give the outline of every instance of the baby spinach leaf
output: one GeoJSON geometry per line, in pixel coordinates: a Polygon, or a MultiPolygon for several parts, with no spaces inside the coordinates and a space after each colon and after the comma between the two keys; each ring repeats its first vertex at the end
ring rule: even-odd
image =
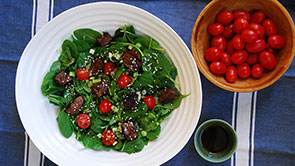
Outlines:
{"type": "Polygon", "coordinates": [[[78,52],[89,52],[90,48],[91,48],[87,42],[82,40],[76,40],[74,39],[73,41],[77,48],[78,52]]]}
{"type": "Polygon", "coordinates": [[[123,149],[122,147],[121,151],[126,152],[129,154],[139,152],[143,149],[144,145],[144,143],[142,139],[137,138],[137,139],[130,141],[129,141],[123,145],[123,149]]]}
{"type": "Polygon", "coordinates": [[[124,118],[124,120],[126,116],[127,118],[127,116],[133,118],[138,118],[138,116],[142,116],[145,115],[146,111],[147,113],[147,107],[145,103],[142,103],[138,105],[136,110],[127,110],[124,118]]]}
{"type": "Polygon", "coordinates": [[[43,81],[41,87],[41,91],[44,96],[47,96],[49,94],[54,94],[59,93],[63,91],[63,88],[61,87],[56,86],[54,82],[54,78],[58,72],[59,73],[61,70],[61,62],[57,60],[58,61],[53,62],[53,64],[51,66],[50,70],[45,76],[43,79],[43,81]]]}
{"type": "Polygon", "coordinates": [[[102,120],[97,118],[98,119],[91,119],[91,129],[96,133],[100,133],[107,127],[108,123],[102,120]]]}
{"type": "Polygon", "coordinates": [[[61,68],[64,69],[65,69],[75,62],[75,58],[73,58],[71,54],[70,49],[69,47],[65,47],[65,49],[62,49],[61,55],[60,55],[58,59],[61,63],[61,68]]]}
{"type": "Polygon", "coordinates": [[[96,44],[97,42],[97,38],[100,38],[102,35],[98,32],[94,30],[86,28],[84,29],[79,29],[74,31],[73,33],[75,37],[79,40],[82,40],[90,44],[96,44]]]}
{"type": "Polygon", "coordinates": [[[61,132],[64,137],[68,138],[72,135],[73,131],[73,128],[71,118],[64,110],[65,109],[61,110],[61,111],[58,116],[58,125],[61,132]]]}
{"type": "Polygon", "coordinates": [[[47,96],[50,102],[56,105],[58,105],[62,107],[66,107],[72,100],[72,98],[69,94],[67,97],[55,95],[54,94],[50,94],[47,96]]]}
{"type": "Polygon", "coordinates": [[[168,103],[163,106],[163,108],[169,109],[173,109],[173,110],[179,107],[181,103],[182,99],[183,99],[191,94],[186,95],[182,95],[182,94],[178,97],[180,98],[178,98],[171,103],[168,103]]]}
{"type": "Polygon", "coordinates": [[[161,131],[161,127],[159,124],[158,127],[154,130],[148,132],[146,137],[150,140],[152,141],[158,138],[159,135],[161,131]]]}
{"type": "Polygon", "coordinates": [[[65,40],[62,45],[62,50],[64,50],[69,49],[70,53],[73,58],[78,58],[79,55],[78,54],[76,46],[73,42],[69,40],[65,40]]]}
{"type": "Polygon", "coordinates": [[[147,116],[143,117],[140,119],[140,123],[143,129],[147,132],[152,131],[150,130],[154,130],[156,129],[158,125],[156,117],[154,114],[149,112],[147,116]]]}
{"type": "Polygon", "coordinates": [[[163,54],[158,54],[158,56],[159,64],[161,68],[166,74],[170,74],[170,70],[171,71],[173,66],[172,65],[167,57],[163,54]]]}
{"type": "Polygon", "coordinates": [[[50,72],[56,73],[56,74],[60,72],[61,70],[61,62],[57,60],[58,61],[53,62],[52,66],[51,64],[50,72]]]}
{"type": "Polygon", "coordinates": [[[111,148],[105,148],[101,140],[102,139],[99,139],[95,136],[85,135],[83,138],[82,142],[85,147],[87,148],[91,148],[97,150],[104,149],[108,150],[111,148]]]}
{"type": "Polygon", "coordinates": [[[143,73],[139,76],[138,77],[134,83],[132,87],[135,88],[137,88],[145,86],[152,85],[153,81],[153,74],[150,72],[145,72],[143,73]]]}

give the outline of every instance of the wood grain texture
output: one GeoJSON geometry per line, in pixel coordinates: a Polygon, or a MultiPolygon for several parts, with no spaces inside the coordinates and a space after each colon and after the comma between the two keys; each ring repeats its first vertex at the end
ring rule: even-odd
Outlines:
{"type": "Polygon", "coordinates": [[[295,52],[295,30],[293,21],[288,12],[277,0],[213,0],[204,8],[200,14],[195,22],[191,38],[191,46],[193,55],[199,69],[206,78],[219,87],[230,91],[237,92],[247,92],[256,91],[264,88],[271,85],[276,81],[286,72],[290,65],[293,59],[295,52]],[[211,73],[209,69],[209,65],[206,61],[204,57],[205,51],[209,48],[210,44],[210,36],[207,30],[208,25],[214,23],[217,15],[221,12],[225,10],[233,11],[237,9],[243,9],[248,11],[251,13],[256,10],[260,10],[266,13],[266,15],[274,21],[276,25],[278,30],[278,34],[282,35],[285,39],[286,43],[284,47],[276,55],[276,59],[278,63],[275,69],[270,71],[265,71],[263,75],[260,79],[256,79],[252,78],[242,79],[238,78],[235,83],[230,83],[225,80],[224,76],[218,76],[211,73]]]}

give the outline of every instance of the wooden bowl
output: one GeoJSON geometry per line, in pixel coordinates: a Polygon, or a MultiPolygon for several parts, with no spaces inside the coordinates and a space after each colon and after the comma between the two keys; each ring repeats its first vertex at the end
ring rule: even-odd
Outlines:
{"type": "Polygon", "coordinates": [[[247,92],[256,91],[264,88],[272,84],[280,78],[286,71],[289,67],[293,59],[295,52],[295,31],[294,24],[287,10],[276,0],[213,0],[205,7],[198,17],[195,23],[192,34],[191,41],[191,46],[193,55],[199,69],[205,77],[213,83],[221,88],[231,91],[236,92],[247,92]],[[266,15],[274,21],[276,25],[278,30],[278,34],[282,35],[286,41],[285,45],[276,55],[277,64],[276,68],[270,71],[265,71],[261,78],[257,79],[250,77],[246,79],[242,79],[238,78],[234,83],[230,83],[226,81],[223,75],[221,76],[215,75],[209,71],[209,63],[205,61],[204,55],[205,51],[210,47],[210,36],[207,30],[208,25],[214,23],[218,14],[223,11],[227,10],[232,11],[237,9],[243,9],[249,12],[256,10],[260,10],[266,13],[266,15]]]}

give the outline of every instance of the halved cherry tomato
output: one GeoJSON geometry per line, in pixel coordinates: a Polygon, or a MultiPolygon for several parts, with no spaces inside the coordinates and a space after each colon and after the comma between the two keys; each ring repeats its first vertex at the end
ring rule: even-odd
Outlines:
{"type": "Polygon", "coordinates": [[[226,65],[224,63],[217,61],[215,61],[211,63],[209,67],[211,72],[215,74],[220,75],[224,74],[226,71],[226,65]]]}
{"type": "Polygon", "coordinates": [[[241,34],[241,38],[246,42],[248,43],[252,43],[256,41],[258,38],[258,36],[256,32],[250,29],[247,29],[243,30],[241,34]]]}
{"type": "Polygon", "coordinates": [[[210,47],[212,48],[207,49],[204,55],[206,60],[209,62],[215,61],[219,60],[220,56],[220,50],[215,47],[210,47]]]}
{"type": "Polygon", "coordinates": [[[152,96],[148,96],[144,98],[144,102],[146,103],[148,109],[151,110],[155,107],[156,103],[156,101],[154,97],[152,96]]]}
{"type": "Polygon", "coordinates": [[[212,24],[208,26],[208,30],[209,34],[214,35],[212,36],[216,36],[222,34],[224,29],[223,25],[219,23],[216,23],[212,24]]]}
{"type": "Polygon", "coordinates": [[[274,24],[273,20],[269,19],[267,19],[263,21],[263,28],[264,26],[266,36],[269,36],[277,34],[277,29],[275,23],[274,24]]]}
{"type": "Polygon", "coordinates": [[[222,23],[220,24],[226,25],[232,22],[233,18],[234,17],[232,12],[228,11],[224,11],[222,12],[219,14],[218,14],[217,18],[217,22],[222,23]]]}
{"type": "Polygon", "coordinates": [[[105,130],[102,134],[102,141],[104,145],[109,146],[113,144],[115,142],[116,138],[116,137],[113,131],[111,130],[105,130]]]}
{"type": "Polygon", "coordinates": [[[232,40],[229,40],[227,43],[227,47],[226,51],[230,54],[232,54],[237,50],[233,47],[233,43],[232,40]]]}
{"type": "Polygon", "coordinates": [[[243,79],[248,78],[250,76],[251,72],[251,70],[248,64],[247,63],[243,63],[237,66],[237,68],[238,76],[243,79]]]}
{"type": "Polygon", "coordinates": [[[246,61],[249,65],[253,65],[259,62],[259,54],[250,54],[249,53],[248,58],[246,61]]]}
{"type": "Polygon", "coordinates": [[[245,29],[248,27],[248,21],[242,18],[239,18],[235,20],[234,23],[234,27],[233,28],[234,32],[239,33],[240,33],[245,29]]]}
{"type": "Polygon", "coordinates": [[[226,48],[226,39],[222,36],[215,36],[211,41],[211,46],[214,47],[218,48],[220,51],[224,51],[226,48]]]}
{"type": "Polygon", "coordinates": [[[265,68],[270,70],[275,68],[277,64],[276,58],[275,57],[271,52],[267,51],[262,51],[264,52],[260,53],[259,58],[260,64],[265,68]]]}
{"type": "Polygon", "coordinates": [[[90,125],[91,120],[88,114],[82,113],[84,114],[80,114],[77,119],[77,123],[80,128],[88,128],[90,125]]]}
{"type": "Polygon", "coordinates": [[[250,23],[252,24],[249,24],[248,28],[254,31],[255,31],[258,36],[258,38],[264,37],[263,36],[265,31],[263,26],[259,24],[255,23],[250,23]]]}
{"type": "Polygon", "coordinates": [[[235,33],[233,29],[233,24],[229,24],[231,25],[228,25],[225,27],[223,32],[222,35],[223,36],[228,39],[234,36],[235,33]]]}
{"type": "Polygon", "coordinates": [[[263,68],[260,64],[256,64],[252,67],[251,72],[252,77],[256,78],[260,78],[262,76],[263,72],[263,68]]]}
{"type": "Polygon", "coordinates": [[[103,99],[105,100],[102,100],[99,106],[99,108],[100,112],[101,112],[105,114],[111,111],[112,103],[107,99],[103,99]]]}
{"type": "Polygon", "coordinates": [[[232,66],[229,66],[227,69],[225,76],[226,80],[231,83],[235,82],[237,78],[237,71],[236,67],[232,66]]]}
{"type": "Polygon", "coordinates": [[[240,51],[236,51],[236,52],[232,54],[231,59],[231,61],[235,64],[239,64],[243,63],[247,60],[248,56],[248,53],[244,50],[240,51]]]}
{"type": "Polygon", "coordinates": [[[231,57],[227,52],[221,52],[220,55],[220,62],[223,62],[226,66],[230,66],[232,64],[231,57]]]}
{"type": "Polygon", "coordinates": [[[118,83],[117,81],[118,86],[122,87],[120,88],[125,88],[127,85],[128,87],[128,85],[130,82],[130,77],[126,74],[122,74],[118,79],[118,83]]]}
{"type": "Polygon", "coordinates": [[[271,35],[268,39],[268,45],[272,48],[276,49],[280,49],[284,47],[285,43],[285,42],[284,38],[280,35],[271,35]]]}
{"type": "Polygon", "coordinates": [[[255,42],[251,43],[247,43],[245,47],[248,52],[251,53],[258,53],[264,50],[265,49],[265,45],[266,45],[265,41],[261,39],[257,39],[255,42]]]}
{"type": "Polygon", "coordinates": [[[124,56],[123,54],[124,58],[127,54],[131,54],[134,55],[138,57],[137,53],[133,51],[129,50],[130,51],[125,52],[124,56]]]}
{"type": "Polygon", "coordinates": [[[79,80],[87,80],[88,79],[90,75],[90,71],[85,68],[79,68],[76,70],[76,74],[79,80]]]}
{"type": "Polygon", "coordinates": [[[264,20],[266,17],[265,13],[261,11],[255,11],[257,12],[253,13],[250,19],[251,24],[252,23],[255,23],[262,24],[264,20]]]}
{"type": "Polygon", "coordinates": [[[116,65],[117,64],[110,62],[108,62],[104,64],[104,74],[109,76],[111,72],[115,69],[116,65]]]}
{"type": "Polygon", "coordinates": [[[237,50],[242,50],[244,48],[245,44],[245,43],[242,39],[241,35],[235,35],[232,40],[233,47],[237,50]]]}
{"type": "Polygon", "coordinates": [[[242,18],[248,21],[250,21],[250,15],[247,11],[240,9],[236,10],[233,12],[234,17],[234,21],[235,20],[239,18],[242,18]]]}

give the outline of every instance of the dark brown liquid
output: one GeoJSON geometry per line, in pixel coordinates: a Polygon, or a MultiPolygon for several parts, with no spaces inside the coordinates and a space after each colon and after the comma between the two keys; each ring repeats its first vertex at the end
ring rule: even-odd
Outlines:
{"type": "Polygon", "coordinates": [[[209,152],[216,153],[220,152],[226,149],[229,143],[228,142],[228,137],[227,133],[224,128],[223,128],[219,126],[210,126],[204,130],[201,136],[202,145],[203,145],[205,149],[209,152]]]}

